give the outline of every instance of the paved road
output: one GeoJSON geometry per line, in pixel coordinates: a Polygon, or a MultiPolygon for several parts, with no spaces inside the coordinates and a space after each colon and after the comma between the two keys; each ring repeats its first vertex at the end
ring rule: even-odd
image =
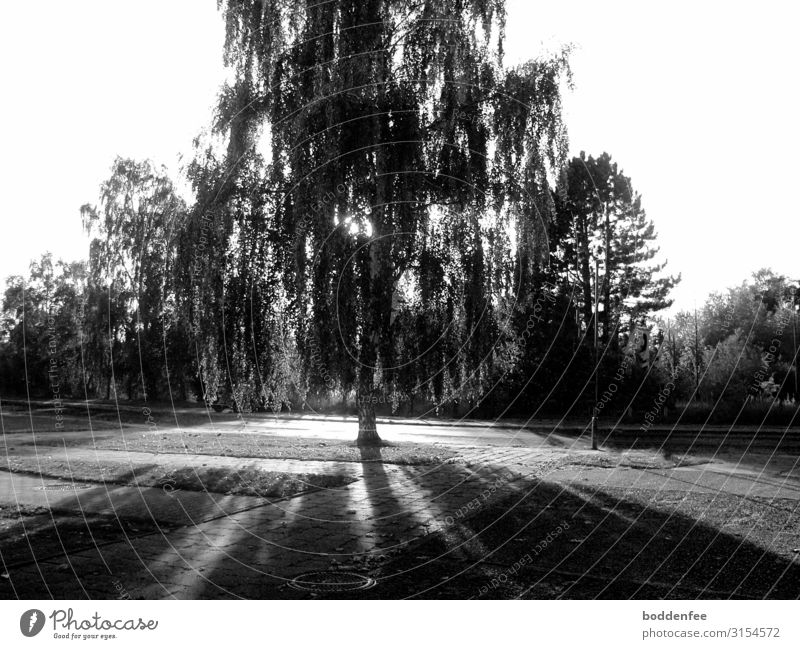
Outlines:
{"type": "MultiPolygon", "coordinates": [[[[203,423],[202,416],[184,417],[186,422],[176,423],[173,413],[153,413],[153,426],[148,426],[143,417],[140,423],[132,424],[130,415],[120,423],[109,422],[108,418],[94,418],[89,425],[87,418],[73,415],[65,419],[65,431],[56,431],[53,427],[53,418],[47,416],[46,411],[40,409],[33,418],[25,411],[3,411],[3,420],[6,437],[11,440],[13,435],[29,434],[32,428],[39,434],[55,434],[70,439],[101,437],[118,434],[122,430],[157,430],[166,434],[186,432],[248,432],[288,438],[295,437],[319,439],[353,440],[358,432],[356,418],[314,416],[298,417],[271,417],[267,415],[249,415],[241,417],[230,414],[214,414],[203,423]]],[[[546,444],[572,444],[575,439],[555,434],[554,429],[545,427],[537,433],[514,424],[499,424],[489,421],[457,422],[393,419],[378,419],[380,436],[388,441],[419,443],[439,443],[451,445],[512,445],[534,447],[546,444]]]]}
{"type": "MultiPolygon", "coordinates": [[[[121,430],[158,430],[165,433],[210,431],[245,431],[280,437],[350,440],[356,436],[357,422],[353,416],[324,415],[313,413],[250,414],[219,413],[194,406],[170,408],[158,404],[146,411],[144,404],[135,405],[94,402],[88,408],[84,402],[66,402],[64,437],[80,437],[90,430],[92,435],[100,437],[116,434],[121,430]],[[151,416],[149,425],[144,411],[151,416]]],[[[588,432],[588,422],[580,420],[455,420],[392,417],[378,419],[380,435],[389,442],[436,443],[461,446],[480,445],[536,447],[551,445],[567,448],[584,448],[588,432]]],[[[764,449],[800,454],[800,427],[699,425],[656,425],[645,433],[640,430],[641,421],[601,421],[600,439],[603,443],[619,447],[634,446],[656,448],[663,446],[688,450],[699,449],[733,448],[750,451],[764,449]]],[[[50,402],[28,402],[20,400],[4,400],[0,406],[0,422],[6,435],[34,430],[41,433],[54,432],[55,413],[50,402]]]]}

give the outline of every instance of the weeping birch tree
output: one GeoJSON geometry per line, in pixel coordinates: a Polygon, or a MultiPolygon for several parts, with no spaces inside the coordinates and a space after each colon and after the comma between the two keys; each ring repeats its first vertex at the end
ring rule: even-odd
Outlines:
{"type": "Polygon", "coordinates": [[[374,403],[383,387],[396,382],[399,369],[393,307],[400,286],[420,297],[425,311],[445,313],[423,354],[436,358],[437,373],[446,372],[457,354],[462,373],[476,375],[490,354],[498,301],[535,276],[537,267],[547,261],[546,226],[553,207],[549,183],[565,156],[565,131],[561,118],[560,88],[569,75],[566,51],[509,69],[503,62],[505,8],[503,0],[337,0],[326,2],[286,2],[275,0],[219,0],[226,25],[225,58],[233,79],[221,92],[215,131],[228,141],[223,154],[204,149],[190,169],[198,200],[180,246],[188,267],[185,281],[206,389],[211,394],[225,382],[239,399],[282,400],[274,388],[300,366],[302,391],[318,386],[358,396],[358,444],[378,444],[374,403]],[[462,345],[445,352],[448,307],[463,314],[462,345]],[[286,359],[287,342],[298,358],[286,359]]]}

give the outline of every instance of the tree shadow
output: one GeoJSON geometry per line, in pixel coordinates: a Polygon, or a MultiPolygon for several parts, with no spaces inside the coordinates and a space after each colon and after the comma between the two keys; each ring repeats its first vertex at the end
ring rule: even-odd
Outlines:
{"type": "MultiPolygon", "coordinates": [[[[764,525],[756,524],[764,506],[752,502],[746,511],[741,499],[729,494],[689,493],[697,502],[680,504],[683,495],[656,492],[658,503],[643,491],[630,494],[591,485],[516,478],[514,494],[494,487],[503,476],[498,467],[487,467],[487,473],[471,473],[455,463],[424,467],[384,465],[380,448],[362,449],[362,480],[347,486],[310,492],[228,515],[211,522],[136,535],[127,529],[90,549],[10,570],[10,579],[0,581],[0,597],[117,598],[121,589],[132,597],[296,599],[314,596],[288,587],[290,578],[312,571],[350,571],[374,577],[378,585],[371,590],[319,596],[342,598],[635,598],[797,598],[800,594],[800,569],[790,551],[800,545],[798,516],[789,506],[764,525]],[[378,554],[390,557],[377,563],[378,554]]],[[[44,536],[30,538],[34,548],[44,536]]]]}
{"type": "Polygon", "coordinates": [[[393,471],[396,475],[401,472],[397,465],[388,466],[382,462],[382,447],[360,447],[362,464],[363,486],[370,512],[368,519],[370,531],[374,538],[371,544],[374,552],[386,552],[395,551],[403,547],[400,537],[402,532],[407,531],[421,523],[415,510],[408,507],[408,503],[401,501],[396,492],[397,482],[393,485],[386,471],[393,471]]]}
{"type": "MultiPolygon", "coordinates": [[[[588,487],[568,488],[543,480],[532,481],[522,496],[513,496],[464,520],[455,521],[456,534],[435,534],[384,568],[386,574],[403,574],[402,580],[381,580],[373,596],[380,598],[408,597],[435,598],[573,598],[644,599],[685,598],[689,599],[764,598],[800,598],[800,568],[786,549],[788,540],[781,529],[741,535],[727,531],[724,516],[710,524],[702,512],[721,505],[710,501],[693,516],[677,509],[659,508],[588,487]],[[436,557],[435,562],[421,562],[420,557],[436,557]]],[[[796,530],[792,543],[798,543],[797,514],[783,528],[796,530]]]]}

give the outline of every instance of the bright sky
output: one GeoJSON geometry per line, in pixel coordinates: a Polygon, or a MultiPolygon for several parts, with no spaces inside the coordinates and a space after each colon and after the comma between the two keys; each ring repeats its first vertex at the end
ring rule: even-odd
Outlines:
{"type": "MultiPolygon", "coordinates": [[[[572,152],[611,153],[632,180],[659,232],[661,246],[673,272],[683,272],[684,281],[674,295],[678,308],[690,308],[712,290],[738,283],[763,265],[794,277],[799,276],[800,216],[794,194],[800,136],[798,8],[786,2],[708,2],[676,0],[670,3],[508,0],[507,56],[512,62],[535,56],[543,43],[552,47],[569,41],[578,45],[572,59],[575,89],[565,100],[572,152]]],[[[29,260],[47,249],[66,259],[86,256],[78,209],[82,203],[93,201],[115,155],[152,159],[179,171],[179,153],[190,154],[192,138],[207,124],[222,74],[221,55],[223,28],[214,0],[80,0],[5,3],[0,11],[0,82],[4,99],[0,107],[2,155],[0,162],[0,277],[25,271],[29,260]]]]}

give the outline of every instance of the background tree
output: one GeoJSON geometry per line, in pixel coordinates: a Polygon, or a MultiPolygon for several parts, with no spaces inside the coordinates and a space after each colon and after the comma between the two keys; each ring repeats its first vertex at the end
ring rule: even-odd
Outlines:
{"type": "Polygon", "coordinates": [[[90,328],[94,347],[107,347],[110,357],[107,361],[111,374],[122,380],[128,397],[155,395],[164,391],[166,355],[166,331],[175,324],[174,240],[177,228],[181,227],[186,208],[164,169],[156,169],[149,161],[141,162],[119,158],[113,164],[111,177],[102,184],[99,206],[86,204],[81,209],[85,229],[93,238],[90,245],[89,269],[91,288],[90,315],[97,319],[90,328]],[[100,333],[102,316],[107,316],[107,339],[100,333]],[[103,306],[102,288],[107,295],[103,306]]]}
{"type": "Polygon", "coordinates": [[[714,407],[713,415],[721,421],[729,421],[740,415],[745,402],[760,402],[764,407],[788,401],[797,401],[798,309],[798,283],[763,268],[752,275],[752,280],[723,292],[713,293],[696,313],[680,312],[661,324],[665,331],[665,350],[671,366],[678,376],[678,395],[686,402],[700,402],[714,407]]]}
{"type": "Polygon", "coordinates": [[[609,410],[634,405],[629,399],[647,400],[663,378],[650,361],[642,362],[641,358],[654,359],[658,351],[656,331],[652,331],[652,317],[672,303],[667,296],[680,277],[661,276],[665,264],[652,261],[657,253],[655,228],[642,207],[641,197],[633,190],[631,182],[606,153],[597,158],[582,153],[564,167],[552,196],[554,216],[546,228],[550,254],[547,264],[537,264],[523,293],[521,319],[528,318],[531,311],[535,312],[535,326],[523,350],[522,392],[527,403],[536,403],[536,414],[543,408],[555,413],[586,412],[595,408],[590,379],[593,374],[593,336],[595,296],[598,295],[601,366],[601,382],[608,383],[612,376],[624,376],[624,381],[617,380],[618,394],[609,410]],[[594,268],[597,260],[601,269],[599,287],[595,287],[594,268]],[[639,360],[633,361],[636,346],[642,347],[639,360]]]}
{"type": "Polygon", "coordinates": [[[5,389],[20,395],[49,393],[50,379],[50,357],[64,350],[56,346],[55,330],[52,323],[58,312],[54,294],[56,283],[52,255],[46,253],[38,260],[31,262],[29,269],[29,277],[13,276],[8,278],[3,303],[3,383],[5,389]],[[52,339],[53,347],[49,347],[52,339]]]}
{"type": "Polygon", "coordinates": [[[82,378],[80,333],[82,324],[81,302],[85,287],[86,271],[83,262],[67,263],[60,261],[54,263],[50,253],[45,253],[40,259],[31,263],[27,277],[15,276],[8,278],[3,301],[2,329],[0,333],[0,388],[4,393],[35,397],[64,398],[80,392],[82,378]]]}
{"type": "Polygon", "coordinates": [[[634,191],[630,178],[624,175],[607,152],[596,158],[582,154],[573,158],[563,171],[560,184],[554,197],[561,238],[557,241],[564,268],[569,270],[579,285],[578,297],[584,328],[589,329],[593,316],[595,259],[601,263],[601,296],[600,335],[603,343],[616,350],[640,319],[670,306],[669,291],[680,281],[680,277],[659,276],[667,264],[652,262],[660,250],[655,244],[656,234],[654,225],[642,207],[641,196],[634,191]]]}

